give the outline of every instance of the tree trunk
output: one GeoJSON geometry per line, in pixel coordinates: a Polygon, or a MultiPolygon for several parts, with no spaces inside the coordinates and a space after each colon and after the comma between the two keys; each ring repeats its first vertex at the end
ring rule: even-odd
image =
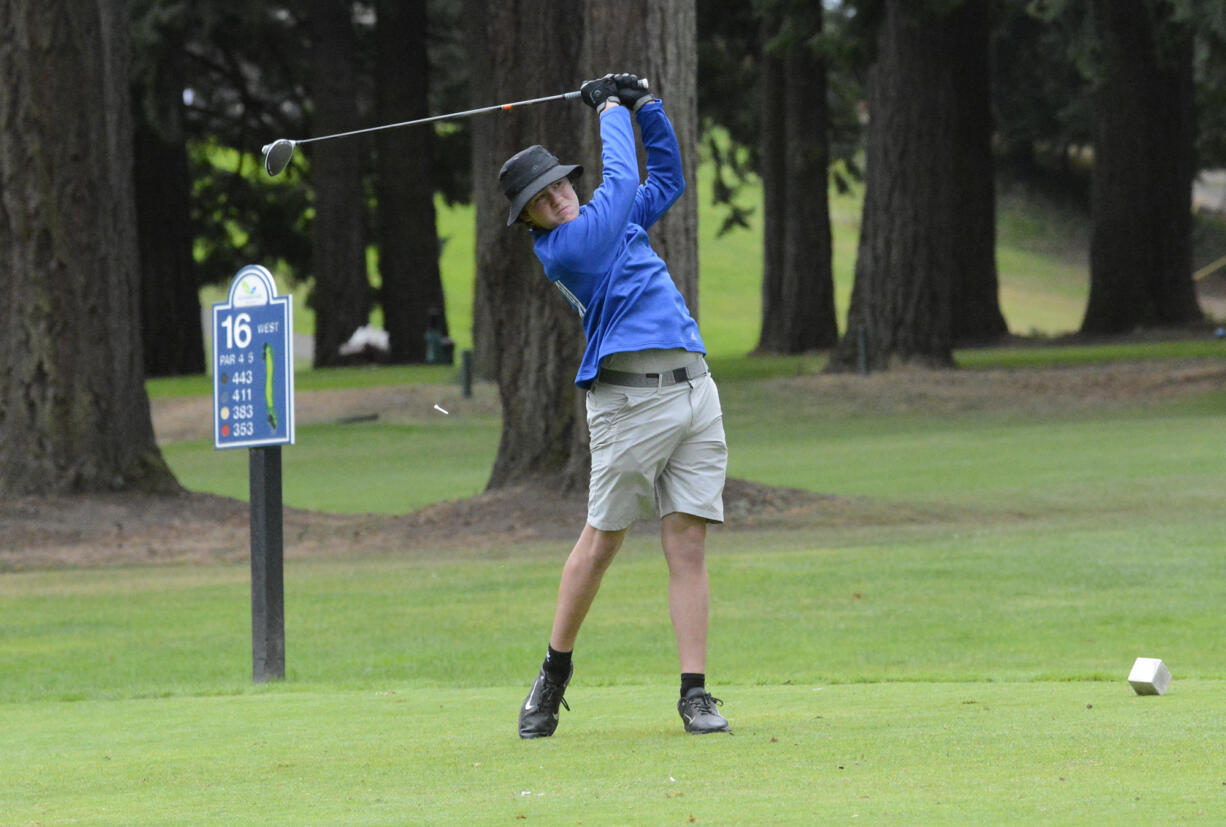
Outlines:
{"type": "MultiPolygon", "coordinates": [[[[694,0],[661,3],[650,0],[587,0],[587,31],[582,78],[595,78],[610,72],[630,72],[649,79],[652,93],[662,100],[678,138],[687,188],[684,194],[649,232],[654,250],[661,256],[695,319],[699,319],[699,279],[696,163],[699,127],[697,113],[697,20],[694,0]]],[[[599,168],[599,132],[590,128],[584,134],[589,170],[599,168]]]]}
{"type": "Polygon", "coordinates": [[[129,489],[172,491],[178,487],[156,448],[143,376],[139,321],[139,281],[132,167],[133,150],[129,92],[127,16],[121,1],[0,0],[0,121],[8,125],[0,133],[0,359],[0,496],[129,489]]]}
{"type": "Polygon", "coordinates": [[[999,286],[995,255],[995,169],[992,151],[991,74],[990,56],[991,4],[984,2],[967,2],[951,13],[948,23],[956,40],[945,57],[950,61],[955,102],[952,158],[955,168],[952,184],[959,190],[954,201],[958,214],[951,227],[956,236],[954,249],[952,337],[958,345],[981,344],[997,340],[1009,331],[999,303],[999,286]]]}
{"type": "Polygon", "coordinates": [[[1095,0],[1092,6],[1101,40],[1100,80],[1092,96],[1095,157],[1092,182],[1091,290],[1081,332],[1089,334],[1116,334],[1142,327],[1189,323],[1203,319],[1191,275],[1191,188],[1195,173],[1192,38],[1187,24],[1172,22],[1167,5],[1149,0],[1095,0]]]}
{"type": "Polygon", "coordinates": [[[763,36],[760,154],[764,197],[763,303],[758,352],[795,353],[833,346],[839,339],[834,297],[827,176],[829,152],[825,65],[804,41],[821,32],[821,5],[814,4],[811,9],[800,7],[785,10],[793,27],[802,26],[772,48],[769,44],[779,33],[782,18],[777,12],[764,19],[763,36]]]}
{"type": "MultiPolygon", "coordinates": [[[[598,124],[592,110],[576,102],[557,102],[473,121],[474,182],[477,195],[477,295],[475,301],[474,336],[489,342],[484,351],[499,382],[503,413],[503,436],[488,487],[494,488],[532,478],[558,477],[560,488],[573,490],[587,487],[590,462],[583,398],[572,385],[583,348],[582,328],[572,307],[546,279],[523,227],[505,228],[507,203],[495,180],[502,162],[516,151],[539,142],[567,162],[582,162],[586,170],[577,187],[581,202],[587,200],[600,179],[598,124]]],[[[544,6],[522,0],[503,2],[469,0],[470,42],[482,45],[470,57],[476,99],[486,102],[508,101],[573,90],[586,78],[624,70],[650,78],[653,90],[664,97],[681,145],[690,190],[652,230],[653,246],[663,257],[688,303],[697,300],[696,196],[692,187],[697,136],[695,18],[692,2],[661,4],[601,0],[544,6]]]]}
{"type": "MultiPolygon", "coordinates": [[[[432,165],[433,127],[423,126],[377,132],[377,189],[379,216],[379,263],[384,324],[390,339],[390,361],[398,363],[421,363],[426,359],[426,334],[432,315],[440,320],[442,333],[446,332],[445,304],[440,274],[432,165]]],[[[378,0],[377,11],[376,120],[380,123],[393,123],[429,116],[429,64],[427,50],[427,0],[378,0]]]]}
{"type": "MultiPolygon", "coordinates": [[[[524,226],[505,227],[508,204],[496,180],[501,164],[518,150],[539,142],[565,161],[577,157],[586,131],[598,128],[592,111],[578,102],[556,102],[473,118],[473,173],[477,226],[477,295],[486,313],[474,319],[474,336],[485,339],[500,393],[503,417],[502,438],[488,485],[491,489],[535,478],[558,476],[560,490],[586,486],[588,463],[581,401],[573,384],[583,346],[582,328],[572,307],[547,280],[532,250],[531,238],[524,226]]],[[[583,3],[542,5],[528,0],[468,0],[469,41],[480,45],[469,54],[474,100],[486,103],[520,100],[578,88],[583,40],[584,12],[583,3]]],[[[588,165],[580,186],[584,198],[598,178],[598,170],[588,165]]]]}
{"type": "MultiPolygon", "coordinates": [[[[314,288],[310,303],[315,312],[315,366],[336,365],[340,360],[339,348],[359,326],[367,324],[372,299],[365,259],[365,206],[361,174],[363,140],[360,136],[309,145],[309,155],[315,194],[315,215],[312,223],[314,288]]],[[[316,134],[332,134],[359,128],[356,100],[355,38],[352,26],[351,3],[341,0],[314,0],[310,5],[310,26],[313,48],[310,60],[315,115],[312,126],[316,134]]]]}
{"type": "Polygon", "coordinates": [[[168,45],[148,88],[135,90],[135,195],[141,279],[141,326],[146,376],[162,376],[203,373],[205,369],[198,276],[193,255],[193,232],[190,213],[190,179],[184,133],[182,91],[185,85],[181,42],[168,45]]]}
{"type": "Polygon", "coordinates": [[[949,55],[963,44],[948,19],[917,10],[902,0],[886,0],[876,40],[877,59],[869,74],[869,117],[865,191],[861,231],[847,329],[832,357],[828,370],[885,369],[901,363],[940,368],[952,366],[952,323],[953,276],[958,270],[958,226],[964,219],[963,188],[956,185],[958,169],[953,159],[958,108],[949,55]]]}

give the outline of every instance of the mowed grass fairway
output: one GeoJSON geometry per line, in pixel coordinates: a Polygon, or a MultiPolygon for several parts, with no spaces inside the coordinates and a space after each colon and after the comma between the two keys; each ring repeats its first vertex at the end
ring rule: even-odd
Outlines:
{"type": "MultiPolygon", "coordinates": [[[[720,374],[735,476],[838,495],[841,508],[804,525],[711,533],[709,562],[714,596],[709,676],[736,734],[686,737],[676,714],[676,659],[665,599],[666,568],[650,533],[633,535],[611,570],[582,636],[558,736],[534,743],[516,738],[516,713],[541,658],[566,543],[501,544],[496,537],[470,548],[365,555],[359,545],[334,558],[294,559],[286,561],[287,681],[262,687],[251,684],[249,568],[221,563],[10,572],[0,575],[0,824],[421,824],[542,822],[551,824],[1066,823],[1226,819],[1226,652],[1222,642],[1223,516],[1222,389],[1149,401],[1097,405],[957,404],[899,393],[884,401],[814,391],[806,382],[819,363],[805,360],[725,360],[720,374]],[[1166,697],[1136,697],[1125,679],[1137,656],[1163,657],[1175,676],[1166,697]]],[[[482,485],[498,440],[496,416],[458,413],[401,422],[305,425],[285,455],[288,505],[322,508],[364,488],[363,511],[396,513],[409,501],[464,496],[469,478],[482,485]],[[354,482],[361,470],[392,464],[398,471],[371,484],[354,482]],[[345,474],[319,472],[343,449],[345,474]]],[[[164,446],[180,480],[201,491],[246,485],[243,452],[213,453],[208,442],[164,446]]],[[[963,356],[969,374],[1023,358],[1010,351],[963,356]]],[[[1210,364],[1221,357],[1213,342],[1157,349],[1210,364]]],[[[1055,349],[1030,358],[1063,365],[1076,355],[1055,349]]]]}

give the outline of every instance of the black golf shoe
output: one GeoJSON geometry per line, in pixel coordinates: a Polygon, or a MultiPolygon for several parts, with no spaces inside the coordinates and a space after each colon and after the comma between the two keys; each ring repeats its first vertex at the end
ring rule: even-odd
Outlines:
{"type": "Polygon", "coordinates": [[[573,673],[573,665],[565,679],[559,682],[542,668],[533,684],[530,692],[520,710],[518,727],[520,737],[526,739],[552,736],[558,724],[560,705],[570,710],[563,696],[573,673]]]}
{"type": "Polygon", "coordinates": [[[722,705],[722,701],[707,693],[704,688],[696,687],[691,689],[678,702],[678,711],[684,723],[685,731],[692,734],[705,734],[715,732],[731,732],[729,723],[716,709],[716,705],[722,705]]]}

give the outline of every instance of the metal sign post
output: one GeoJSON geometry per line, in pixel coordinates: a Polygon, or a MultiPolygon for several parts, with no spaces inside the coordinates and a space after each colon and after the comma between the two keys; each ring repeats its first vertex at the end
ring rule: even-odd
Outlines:
{"type": "Polygon", "coordinates": [[[251,552],[253,682],[258,683],[284,678],[285,668],[281,450],[279,446],[249,449],[251,552]]]}
{"type": "Polygon", "coordinates": [[[213,408],[215,449],[248,447],[251,521],[252,613],[253,680],[260,683],[285,676],[281,445],[294,443],[292,296],[278,296],[272,274],[259,264],[242,267],[232,281],[227,301],[213,304],[213,408]]]}

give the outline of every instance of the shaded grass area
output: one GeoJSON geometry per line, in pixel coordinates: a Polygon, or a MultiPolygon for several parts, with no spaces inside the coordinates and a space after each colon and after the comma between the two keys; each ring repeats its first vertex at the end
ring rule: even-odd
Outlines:
{"type": "Polygon", "coordinates": [[[887,414],[834,417],[820,407],[793,415],[781,411],[780,391],[752,402],[733,400],[725,410],[729,428],[737,435],[741,449],[730,454],[730,475],[772,483],[856,496],[1027,513],[1137,509],[1159,513],[1183,503],[1202,508],[1219,495],[1223,466],[1207,440],[1220,421],[1223,401],[1217,397],[1137,411],[1054,415],[1037,420],[1005,411],[970,412],[940,416],[887,414]]]}
{"type": "MultiPolygon", "coordinates": [[[[437,423],[385,424],[374,422],[298,426],[296,446],[283,452],[283,487],[285,503],[293,507],[337,512],[403,514],[442,500],[476,495],[485,488],[497,449],[501,424],[496,416],[475,416],[466,418],[452,417],[437,423]]],[[[170,443],[161,450],[182,485],[188,488],[245,500],[248,495],[248,464],[246,451],[215,452],[211,442],[170,443]]]]}
{"type": "MultiPolygon", "coordinates": [[[[995,347],[957,349],[954,354],[958,366],[971,369],[1060,367],[1100,364],[1123,360],[1192,359],[1226,356],[1226,342],[1205,331],[1202,335],[1159,341],[1072,342],[1057,340],[1040,340],[995,347]]],[[[458,384],[461,377],[457,366],[404,365],[400,366],[369,366],[300,370],[295,373],[295,391],[350,389],[399,385],[458,384]]],[[[773,355],[759,356],[712,354],[707,359],[721,381],[763,379],[821,373],[827,362],[826,353],[812,353],[784,356],[773,355]]],[[[197,375],[148,379],[146,383],[148,393],[153,399],[189,396],[209,396],[212,392],[212,376],[197,375]]]]}

